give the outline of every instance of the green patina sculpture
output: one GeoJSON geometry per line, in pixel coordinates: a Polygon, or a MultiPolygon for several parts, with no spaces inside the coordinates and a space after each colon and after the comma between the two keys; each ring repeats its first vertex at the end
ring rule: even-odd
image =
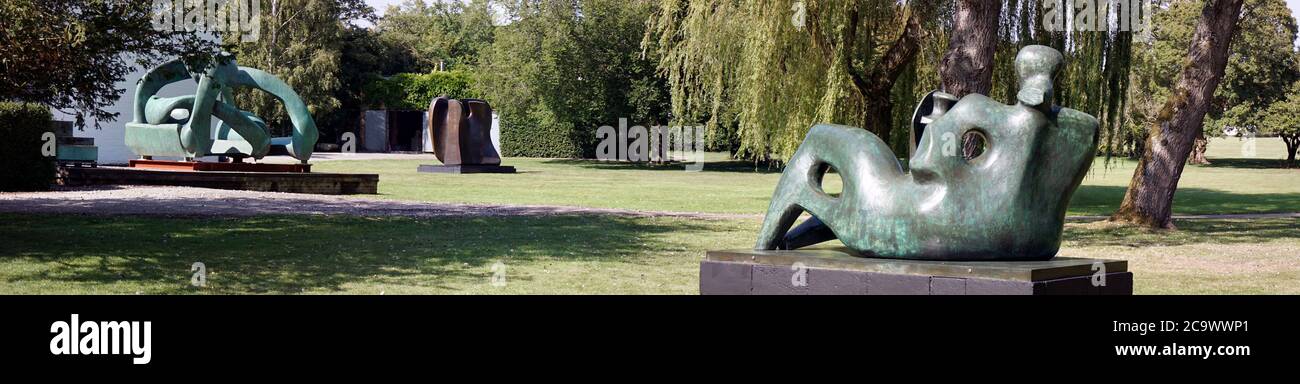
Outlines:
{"type": "Polygon", "coordinates": [[[1080,111],[1053,106],[1053,78],[1062,62],[1061,53],[1046,46],[1026,46],[1014,60],[1020,83],[1016,104],[1006,105],[979,94],[970,94],[953,103],[954,97],[936,91],[918,109],[914,121],[915,152],[905,172],[887,145],[876,136],[860,128],[822,124],[813,127],[783,172],[758,238],[757,249],[793,249],[836,238],[864,256],[932,260],[1043,260],[1053,258],[1059,249],[1067,204],[1090,166],[1096,150],[1099,120],[1080,111]],[[821,189],[821,180],[830,167],[837,171],[843,181],[843,192],[832,196],[821,189]],[[970,136],[984,141],[984,151],[963,149],[963,138],[970,136]],[[786,232],[804,211],[814,216],[790,232],[786,232]]]}
{"type": "Polygon", "coordinates": [[[260,159],[268,153],[271,145],[284,146],[290,155],[306,163],[311,156],[318,137],[316,126],[306,105],[288,85],[274,76],[258,69],[238,66],[227,54],[201,64],[201,68],[191,67],[178,58],[150,70],[138,83],[135,94],[133,121],[126,124],[126,145],[141,156],[173,156],[190,158],[211,155],[260,159]],[[282,103],[290,118],[293,128],[291,137],[272,138],[263,119],[233,106],[233,90],[237,87],[249,87],[269,93],[282,103]],[[194,95],[165,98],[154,95],[163,87],[190,78],[199,84],[194,95]],[[222,121],[214,136],[212,130],[213,116],[222,121]]]}

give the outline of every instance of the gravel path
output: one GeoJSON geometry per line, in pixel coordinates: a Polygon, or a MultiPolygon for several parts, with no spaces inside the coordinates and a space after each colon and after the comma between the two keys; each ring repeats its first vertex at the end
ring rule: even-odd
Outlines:
{"type": "Polygon", "coordinates": [[[614,215],[636,217],[675,217],[705,219],[762,218],[758,215],[646,211],[558,206],[466,204],[411,202],[379,199],[355,196],[338,196],[226,190],[184,187],[140,186],[92,187],[64,188],[50,192],[0,193],[0,213],[53,213],[119,215],[186,216],[247,216],[273,214],[432,217],[461,216],[537,216],[560,215],[614,215]]]}
{"type": "MultiPolygon", "coordinates": [[[[698,219],[763,219],[762,214],[728,214],[631,210],[559,206],[434,203],[387,200],[356,196],[335,196],[226,190],[184,187],[136,186],[64,188],[51,192],[0,193],[0,213],[60,213],[73,214],[179,216],[249,216],[269,214],[342,215],[375,217],[388,216],[423,217],[471,216],[612,215],[635,217],[674,217],[698,219]]],[[[1176,215],[1175,220],[1295,218],[1300,218],[1300,213],[1267,213],[1261,214],[1176,215]]],[[[1068,221],[1092,221],[1105,220],[1107,216],[1068,216],[1068,221]]]]}

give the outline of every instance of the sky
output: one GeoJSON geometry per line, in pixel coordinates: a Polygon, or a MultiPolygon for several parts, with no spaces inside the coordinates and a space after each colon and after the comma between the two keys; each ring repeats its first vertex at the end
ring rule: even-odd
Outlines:
{"type": "MultiPolygon", "coordinates": [[[[376,10],[377,15],[382,16],[384,11],[386,10],[389,5],[395,5],[400,4],[404,0],[365,0],[366,3],[376,10]]],[[[1296,2],[1300,0],[1287,0],[1289,4],[1296,2]]]]}

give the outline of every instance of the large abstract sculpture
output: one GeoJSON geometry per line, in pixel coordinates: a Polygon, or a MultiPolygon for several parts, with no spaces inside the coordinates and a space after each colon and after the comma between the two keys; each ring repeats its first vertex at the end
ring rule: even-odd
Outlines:
{"type": "Polygon", "coordinates": [[[316,126],[305,103],[287,84],[274,76],[258,69],[238,66],[230,56],[220,56],[191,68],[179,59],[165,63],[151,70],[138,82],[135,94],[133,121],[126,124],[126,146],[147,159],[157,155],[191,158],[212,155],[224,156],[236,159],[250,158],[259,159],[268,154],[272,145],[283,146],[288,154],[306,164],[310,157],[318,138],[316,126]],[[271,138],[264,120],[233,105],[233,88],[248,87],[269,93],[283,104],[293,126],[292,137],[271,138]],[[191,78],[198,83],[195,95],[165,98],[155,95],[164,86],[191,78]],[[213,117],[222,122],[213,136],[213,117]]]}
{"type": "Polygon", "coordinates": [[[501,163],[499,155],[493,146],[490,135],[492,114],[492,109],[486,101],[474,99],[465,99],[461,100],[437,97],[430,104],[425,132],[433,138],[435,156],[445,165],[497,165],[501,163]]]}
{"type": "Polygon", "coordinates": [[[444,173],[514,173],[514,167],[501,166],[501,158],[491,139],[492,119],[493,114],[491,106],[485,101],[476,99],[452,99],[445,97],[437,97],[430,103],[425,128],[425,134],[432,138],[433,149],[437,159],[444,164],[440,166],[421,165],[419,170],[423,172],[444,173]]]}
{"type": "Polygon", "coordinates": [[[1059,249],[1066,207],[1095,156],[1098,120],[1080,111],[1053,106],[1053,78],[1063,60],[1060,52],[1046,46],[1027,46],[1014,59],[1020,85],[1015,105],[1001,104],[984,95],[970,94],[958,100],[942,92],[931,93],[917,110],[913,128],[915,152],[905,172],[888,146],[875,135],[859,128],[822,124],[812,128],[783,173],[759,235],[756,249],[794,249],[836,238],[861,255],[885,258],[936,260],[1045,260],[1054,257],[1059,249]],[[821,178],[833,167],[843,180],[843,193],[832,196],[821,189],[821,178]],[[787,232],[805,210],[812,216],[797,228],[787,232]]]}

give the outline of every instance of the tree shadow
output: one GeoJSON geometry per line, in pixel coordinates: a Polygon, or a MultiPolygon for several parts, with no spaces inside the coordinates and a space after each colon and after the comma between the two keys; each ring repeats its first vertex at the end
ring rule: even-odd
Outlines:
{"type": "MultiPolygon", "coordinates": [[[[1293,212],[1300,212],[1300,193],[1239,194],[1220,190],[1200,188],[1178,188],[1173,205],[1174,214],[1270,213],[1293,212]]],[[[1069,207],[1070,215],[1108,216],[1118,208],[1128,187],[1110,186],[1082,185],[1072,197],[1069,207]]]]}
{"type": "Polygon", "coordinates": [[[1063,237],[1066,246],[1126,246],[1130,247],[1173,246],[1200,243],[1227,244],[1257,243],[1270,241],[1300,239],[1300,218],[1279,218],[1275,219],[1213,220],[1176,221],[1177,230],[1154,230],[1136,226],[1120,225],[1102,222],[1090,223],[1073,223],[1066,226],[1063,237]]]}
{"type": "Polygon", "coordinates": [[[45,216],[0,214],[7,225],[0,229],[0,238],[13,239],[0,246],[0,257],[28,258],[51,266],[30,272],[10,271],[8,281],[37,281],[75,286],[132,282],[151,287],[149,293],[199,293],[190,284],[192,262],[203,262],[209,272],[209,287],[201,292],[222,293],[297,293],[305,291],[340,292],[350,283],[392,283],[410,286],[451,289],[469,279],[486,282],[492,273],[488,267],[498,261],[508,264],[543,260],[586,261],[616,260],[626,263],[646,263],[644,251],[683,248],[662,235],[669,233],[703,233],[717,229],[707,223],[682,220],[657,220],[612,216],[559,216],[411,218],[370,218],[335,216],[292,216],[218,219],[87,216],[65,215],[45,216]]]}
{"type": "MultiPolygon", "coordinates": [[[[588,159],[548,159],[541,162],[545,164],[571,166],[589,169],[606,170],[670,171],[681,171],[695,163],[688,162],[654,163],[604,161],[588,159]]],[[[725,161],[704,161],[702,171],[707,172],[720,172],[766,174],[782,172],[783,168],[759,163],[735,160],[725,161]]]]}
{"type": "Polygon", "coordinates": [[[1281,159],[1245,158],[1210,158],[1210,164],[1202,165],[1197,165],[1198,167],[1213,168],[1228,168],[1251,169],[1283,169],[1294,168],[1288,166],[1285,160],[1281,159]]]}

